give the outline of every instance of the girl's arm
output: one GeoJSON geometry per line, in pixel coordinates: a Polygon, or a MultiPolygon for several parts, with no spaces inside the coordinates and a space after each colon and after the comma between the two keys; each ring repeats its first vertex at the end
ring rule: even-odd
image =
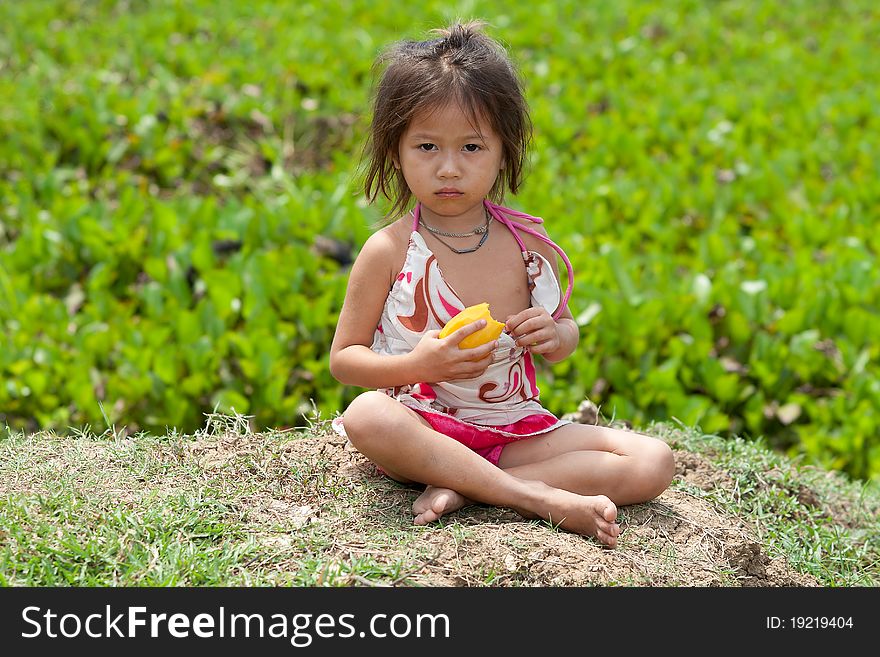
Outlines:
{"type": "Polygon", "coordinates": [[[573,318],[570,317],[570,312],[566,307],[566,311],[556,321],[556,327],[560,342],[558,347],[554,352],[540,354],[549,362],[555,363],[563,360],[573,353],[579,341],[579,329],[573,318]]]}
{"type": "Polygon", "coordinates": [[[390,387],[415,382],[419,374],[414,371],[408,355],[384,357],[372,351],[370,347],[394,276],[393,271],[396,249],[395,241],[386,229],[373,234],[365,243],[353,264],[350,274],[345,296],[330,351],[330,372],[340,383],[368,388],[390,387]]]}
{"type": "Polygon", "coordinates": [[[330,372],[340,383],[367,388],[385,388],[422,382],[447,381],[457,379],[473,378],[482,374],[491,362],[492,350],[497,343],[493,342],[471,349],[459,349],[458,344],[463,338],[483,327],[485,322],[475,322],[459,329],[443,339],[437,339],[439,331],[428,331],[412,351],[401,355],[377,354],[371,347],[387,296],[395,276],[400,250],[407,248],[397,243],[389,228],[374,234],[365,243],[351,269],[345,298],[330,351],[330,372]]]}

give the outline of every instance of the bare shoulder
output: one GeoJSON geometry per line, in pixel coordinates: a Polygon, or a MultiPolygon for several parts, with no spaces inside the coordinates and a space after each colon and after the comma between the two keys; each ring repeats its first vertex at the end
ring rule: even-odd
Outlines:
{"type": "MultiPolygon", "coordinates": [[[[529,250],[537,252],[546,258],[550,263],[555,264],[558,254],[551,246],[542,240],[524,231],[520,231],[519,234],[524,243],[529,250]]],[[[516,217],[508,217],[512,222],[529,229],[547,238],[551,239],[544,225],[520,218],[516,217]]]]}
{"type": "Polygon", "coordinates": [[[355,268],[359,269],[368,268],[378,275],[387,276],[389,280],[389,286],[402,266],[405,258],[409,235],[404,229],[402,220],[398,220],[374,233],[366,240],[359,253],[355,262],[355,268]]]}
{"type": "Polygon", "coordinates": [[[407,243],[402,240],[400,228],[392,224],[372,234],[364,243],[356,257],[348,278],[345,295],[331,349],[331,359],[342,350],[352,345],[370,346],[391,286],[404,261],[407,243]]]}
{"type": "MultiPolygon", "coordinates": [[[[565,283],[562,282],[568,274],[567,270],[558,252],[551,246],[539,238],[522,230],[520,235],[526,247],[531,251],[536,252],[543,256],[550,264],[557,279],[564,288],[565,283]]],[[[555,242],[549,235],[544,225],[512,216],[511,220],[555,242]]],[[[567,305],[562,314],[562,318],[574,319],[567,305]]]]}

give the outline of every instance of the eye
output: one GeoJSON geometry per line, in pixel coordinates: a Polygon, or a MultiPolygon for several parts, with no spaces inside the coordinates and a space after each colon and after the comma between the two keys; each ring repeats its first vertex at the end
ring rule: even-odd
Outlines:
{"type": "Polygon", "coordinates": [[[480,145],[471,143],[467,144],[463,147],[465,151],[473,153],[474,152],[478,152],[482,148],[480,145]]]}
{"type": "Polygon", "coordinates": [[[435,144],[429,143],[422,143],[417,146],[418,149],[425,152],[429,152],[435,150],[436,148],[435,144]]]}

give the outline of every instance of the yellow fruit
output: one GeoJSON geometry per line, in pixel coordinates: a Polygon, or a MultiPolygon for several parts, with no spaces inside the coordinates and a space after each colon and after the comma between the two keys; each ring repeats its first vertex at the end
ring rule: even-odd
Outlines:
{"type": "Polygon", "coordinates": [[[465,337],[459,344],[459,348],[473,348],[497,339],[506,325],[493,319],[489,311],[489,304],[484,302],[466,308],[451,318],[442,329],[439,335],[441,339],[461,328],[473,322],[483,319],[487,322],[485,327],[465,337]]]}

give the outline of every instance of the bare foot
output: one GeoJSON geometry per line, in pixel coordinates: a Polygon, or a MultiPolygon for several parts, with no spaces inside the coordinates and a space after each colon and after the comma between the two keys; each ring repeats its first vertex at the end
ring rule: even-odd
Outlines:
{"type": "Polygon", "coordinates": [[[413,504],[414,524],[419,525],[425,525],[438,519],[444,515],[458,510],[473,502],[454,490],[429,485],[413,504]]]}
{"type": "Polygon", "coordinates": [[[603,544],[612,548],[616,547],[620,529],[617,523],[617,506],[605,495],[584,496],[559,489],[551,489],[545,514],[530,513],[517,509],[520,514],[526,517],[540,517],[571,532],[594,537],[603,544]]]}

